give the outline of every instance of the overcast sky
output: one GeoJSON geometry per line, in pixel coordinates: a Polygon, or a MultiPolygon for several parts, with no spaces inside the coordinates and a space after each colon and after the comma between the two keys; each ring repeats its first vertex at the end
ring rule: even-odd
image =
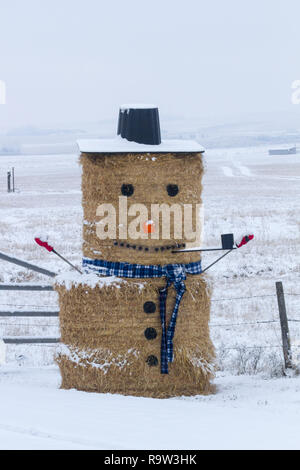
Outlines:
{"type": "Polygon", "coordinates": [[[116,116],[119,104],[131,102],[158,103],[162,114],[188,117],[234,115],[241,113],[286,110],[296,106],[291,104],[291,82],[300,78],[300,0],[225,0],[54,0],[0,0],[0,79],[7,83],[7,105],[0,105],[0,127],[27,125],[44,125],[48,123],[71,123],[100,120],[116,116]]]}

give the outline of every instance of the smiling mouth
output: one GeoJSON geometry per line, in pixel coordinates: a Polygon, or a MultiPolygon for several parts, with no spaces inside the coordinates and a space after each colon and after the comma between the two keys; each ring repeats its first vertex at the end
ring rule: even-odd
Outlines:
{"type": "Polygon", "coordinates": [[[124,248],[147,252],[157,252],[155,253],[166,251],[187,247],[185,243],[180,243],[169,245],[157,246],[151,247],[140,245],[135,244],[131,244],[124,242],[119,242],[115,241],[113,246],[116,246],[124,248]]]}

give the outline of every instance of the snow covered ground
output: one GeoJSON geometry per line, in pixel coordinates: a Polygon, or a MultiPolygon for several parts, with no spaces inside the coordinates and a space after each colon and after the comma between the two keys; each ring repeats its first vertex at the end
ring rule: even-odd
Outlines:
{"type": "MultiPolygon", "coordinates": [[[[249,447],[254,448],[299,447],[297,399],[300,383],[298,377],[269,379],[282,374],[282,351],[275,292],[275,281],[281,280],[284,286],[289,319],[300,320],[300,221],[300,155],[269,157],[266,147],[259,147],[210,150],[206,152],[206,174],[204,180],[205,227],[204,240],[206,246],[219,246],[221,233],[234,233],[237,240],[246,233],[255,233],[255,240],[239,251],[231,254],[211,270],[209,276],[213,291],[212,299],[211,332],[217,352],[219,371],[217,380],[218,392],[215,396],[163,401],[86,394],[73,391],[59,391],[59,373],[53,367],[54,345],[9,345],[7,349],[7,365],[0,368],[1,397],[0,430],[0,447],[47,448],[95,447],[100,448],[219,448],[249,447]],[[166,430],[171,428],[177,430],[169,437],[166,430]],[[272,323],[256,323],[260,321],[272,321],[272,323]],[[130,416],[135,416],[136,427],[130,416]]],[[[56,249],[79,266],[81,262],[81,230],[82,218],[80,180],[81,171],[75,155],[0,156],[0,251],[22,258],[57,272],[65,271],[65,265],[53,255],[38,247],[32,239],[40,233],[47,233],[56,249]],[[11,195],[6,193],[6,173],[13,165],[15,169],[17,192],[11,195]]],[[[57,318],[16,318],[0,317],[0,336],[59,336],[57,318]]],[[[0,292],[0,310],[57,309],[57,298],[54,292],[0,292]]],[[[0,282],[49,282],[49,278],[1,261],[0,282]]],[[[294,358],[298,361],[300,341],[300,322],[290,321],[290,326],[294,358]]],[[[215,259],[215,254],[203,254],[203,266],[215,259]]]]}
{"type": "Polygon", "coordinates": [[[176,398],[165,400],[84,393],[83,392],[59,390],[59,372],[54,368],[14,368],[4,367],[0,374],[0,449],[169,449],[300,449],[300,410],[299,403],[300,383],[297,378],[264,380],[256,377],[219,375],[216,381],[218,389],[216,395],[191,398],[176,398]]]}

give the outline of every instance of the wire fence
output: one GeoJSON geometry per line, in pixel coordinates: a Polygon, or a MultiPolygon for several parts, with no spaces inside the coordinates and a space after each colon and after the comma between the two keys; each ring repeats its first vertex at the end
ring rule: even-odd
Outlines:
{"type": "Polygon", "coordinates": [[[39,309],[42,308],[58,308],[58,305],[43,305],[21,304],[23,305],[18,304],[14,304],[0,303],[0,306],[10,306],[16,308],[27,308],[27,307],[39,309]]]}
{"type": "MultiPolygon", "coordinates": [[[[257,298],[261,298],[272,297],[276,298],[276,294],[264,294],[262,295],[247,296],[239,297],[220,298],[218,299],[211,299],[211,302],[225,301],[240,300],[250,299],[257,298]]],[[[300,296],[300,294],[298,293],[289,293],[285,292],[285,296],[300,296]]]]}
{"type": "MultiPolygon", "coordinates": [[[[210,328],[224,328],[227,330],[237,327],[243,327],[259,325],[281,324],[279,315],[278,318],[264,319],[253,321],[221,322],[214,322],[210,323],[210,328]]],[[[18,323],[3,321],[0,322],[0,327],[11,328],[58,328],[59,326],[58,317],[55,322],[51,323],[38,322],[18,323]]],[[[38,311],[42,317],[47,317],[47,309],[58,309],[58,305],[44,305],[13,303],[0,303],[0,306],[11,307],[15,309],[19,309],[30,308],[38,311]]],[[[211,302],[232,302],[268,298],[278,299],[277,293],[267,293],[267,294],[233,297],[215,298],[211,299],[211,302]]],[[[247,346],[241,345],[242,346],[234,345],[235,346],[222,347],[223,350],[239,350],[240,348],[252,350],[255,349],[263,349],[282,348],[282,344],[271,345],[273,344],[264,344],[262,345],[247,346]]],[[[294,317],[290,318],[286,318],[287,322],[300,323],[300,318],[294,317]]],[[[284,296],[300,296],[300,293],[296,292],[286,292],[284,296]]],[[[47,346],[55,347],[55,344],[40,344],[32,343],[31,346],[47,346]]],[[[13,314],[22,312],[22,310],[18,310],[17,312],[11,312],[11,318],[13,318],[13,314]]],[[[279,337],[277,339],[280,344],[279,337]]]]}

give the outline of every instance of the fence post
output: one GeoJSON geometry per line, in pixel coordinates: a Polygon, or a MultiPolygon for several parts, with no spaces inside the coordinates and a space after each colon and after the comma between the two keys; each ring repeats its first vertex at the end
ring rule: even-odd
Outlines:
{"type": "Polygon", "coordinates": [[[12,191],[15,192],[15,180],[14,171],[14,167],[12,167],[12,191]]]}
{"type": "Polygon", "coordinates": [[[11,173],[9,170],[7,173],[7,190],[9,194],[11,191],[11,173]]]}
{"type": "Polygon", "coordinates": [[[290,339],[289,329],[286,311],[285,300],[284,295],[283,286],[282,282],[276,282],[276,289],[278,305],[280,321],[282,338],[282,342],[283,352],[284,358],[285,368],[292,368],[292,359],[290,339]]]}

